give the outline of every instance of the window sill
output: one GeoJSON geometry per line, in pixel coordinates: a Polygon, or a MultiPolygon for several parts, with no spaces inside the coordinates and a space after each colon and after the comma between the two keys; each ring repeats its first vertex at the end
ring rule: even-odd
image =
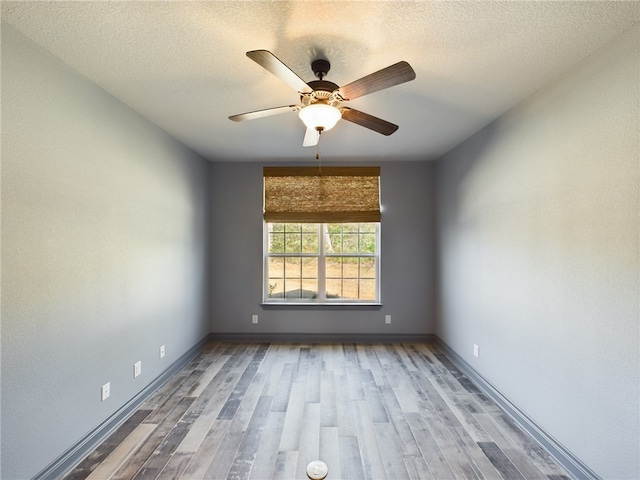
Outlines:
{"type": "Polygon", "coordinates": [[[268,302],[262,302],[260,306],[267,307],[297,307],[301,306],[308,307],[310,306],[315,307],[329,307],[333,306],[348,307],[382,307],[383,303],[369,302],[301,302],[287,301],[277,302],[272,301],[268,302]]]}

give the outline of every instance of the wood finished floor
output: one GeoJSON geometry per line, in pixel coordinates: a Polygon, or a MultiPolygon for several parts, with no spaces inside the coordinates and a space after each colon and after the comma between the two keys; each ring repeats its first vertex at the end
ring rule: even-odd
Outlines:
{"type": "Polygon", "coordinates": [[[390,479],[525,479],[564,480],[571,476],[467,379],[434,344],[258,344],[210,343],[201,354],[156,392],[124,423],[64,478],[68,479],[252,479],[307,479],[306,467],[310,461],[320,459],[329,466],[327,480],[390,479]]]}

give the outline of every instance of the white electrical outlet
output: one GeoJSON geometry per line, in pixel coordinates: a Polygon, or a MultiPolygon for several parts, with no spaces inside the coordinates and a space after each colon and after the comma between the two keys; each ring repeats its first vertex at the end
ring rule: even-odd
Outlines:
{"type": "Polygon", "coordinates": [[[159,354],[160,358],[163,358],[165,355],[165,345],[161,345],[159,350],[159,354]]]}
{"type": "Polygon", "coordinates": [[[474,348],[473,353],[476,358],[479,358],[479,346],[476,344],[474,344],[474,348]]]}
{"type": "Polygon", "coordinates": [[[105,401],[110,395],[110,382],[107,383],[101,387],[101,401],[105,401]]]}
{"type": "Polygon", "coordinates": [[[254,324],[258,324],[258,315],[252,315],[252,323],[254,324]]]}
{"type": "Polygon", "coordinates": [[[141,361],[139,361],[134,364],[134,378],[138,377],[141,373],[141,361]]]}
{"type": "Polygon", "coordinates": [[[385,324],[391,324],[391,315],[385,315],[385,324]]]}

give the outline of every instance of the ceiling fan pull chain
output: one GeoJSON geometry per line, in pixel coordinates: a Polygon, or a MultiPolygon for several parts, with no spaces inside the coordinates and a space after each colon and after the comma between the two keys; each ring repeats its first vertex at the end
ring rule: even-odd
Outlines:
{"type": "Polygon", "coordinates": [[[318,129],[318,141],[316,144],[316,160],[318,160],[319,164],[319,174],[321,177],[321,164],[319,148],[320,141],[322,133],[322,129],[318,129]]]}

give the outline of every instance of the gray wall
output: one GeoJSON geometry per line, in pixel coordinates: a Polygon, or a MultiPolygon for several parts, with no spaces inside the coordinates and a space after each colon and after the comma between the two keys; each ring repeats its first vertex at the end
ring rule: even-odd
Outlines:
{"type": "Polygon", "coordinates": [[[440,260],[439,337],[540,425],[604,479],[639,479],[639,319],[640,315],[639,142],[639,30],[636,26],[438,161],[439,248],[440,260]],[[473,343],[480,345],[480,357],[473,358],[473,343]]]}
{"type": "Polygon", "coordinates": [[[208,182],[210,165],[7,25],[2,27],[2,479],[30,479],[113,413],[208,333],[208,237],[209,233],[208,182]],[[100,386],[111,381],[111,398],[100,402],[100,386]],[[142,375],[133,380],[133,363],[142,360],[142,375]],[[166,358],[159,360],[159,345],[166,344],[166,358]]]}
{"type": "MultiPolygon", "coordinates": [[[[389,162],[381,164],[381,202],[383,207],[381,229],[381,308],[357,306],[339,307],[261,306],[263,261],[262,256],[262,163],[214,163],[211,176],[213,213],[212,222],[212,317],[212,333],[271,334],[422,334],[433,333],[435,305],[434,301],[435,267],[434,230],[435,164],[426,162],[389,162]],[[250,318],[254,314],[259,315],[259,324],[253,325],[250,318]],[[383,322],[386,314],[392,315],[392,322],[389,326],[383,322]]],[[[315,159],[305,163],[315,165],[315,159]]]]}

